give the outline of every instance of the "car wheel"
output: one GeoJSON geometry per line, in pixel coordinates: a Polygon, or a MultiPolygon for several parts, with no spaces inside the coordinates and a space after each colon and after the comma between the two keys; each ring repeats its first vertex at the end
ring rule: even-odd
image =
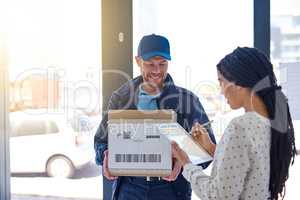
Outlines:
{"type": "Polygon", "coordinates": [[[49,159],[46,165],[46,171],[47,175],[51,177],[68,178],[72,177],[74,175],[75,169],[73,164],[71,160],[64,156],[58,155],[60,156],[54,156],[49,159]]]}

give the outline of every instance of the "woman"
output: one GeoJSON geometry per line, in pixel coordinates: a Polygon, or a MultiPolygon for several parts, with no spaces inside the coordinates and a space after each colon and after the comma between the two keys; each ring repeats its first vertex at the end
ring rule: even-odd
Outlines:
{"type": "Polygon", "coordinates": [[[214,155],[214,161],[211,176],[204,175],[201,167],[193,165],[184,151],[174,142],[172,146],[173,157],[177,159],[184,168],[183,173],[186,179],[190,182],[194,191],[202,200],[219,199],[228,199],[232,200],[236,199],[267,200],[265,199],[277,200],[280,196],[284,196],[285,187],[285,183],[288,177],[288,172],[291,161],[293,163],[296,151],[295,146],[294,131],[287,100],[281,91],[281,87],[277,85],[277,81],[273,71],[272,65],[263,53],[254,48],[241,48],[239,47],[220,61],[217,66],[218,78],[222,91],[229,104],[232,109],[244,108],[245,114],[234,119],[230,122],[216,148],[209,138],[204,128],[199,125],[193,132],[193,137],[209,152],[214,155]]]}

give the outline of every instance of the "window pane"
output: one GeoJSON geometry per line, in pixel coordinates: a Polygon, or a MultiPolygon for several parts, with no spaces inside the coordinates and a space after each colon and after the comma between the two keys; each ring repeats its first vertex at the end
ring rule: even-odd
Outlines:
{"type": "MultiPolygon", "coordinates": [[[[138,43],[143,35],[155,33],[166,36],[170,42],[171,53],[172,61],[170,62],[168,71],[177,85],[187,88],[197,94],[211,120],[214,119],[213,128],[218,141],[224,130],[228,123],[239,111],[226,114],[229,109],[220,94],[217,78],[216,64],[227,54],[234,50],[238,46],[253,46],[253,0],[248,0],[244,1],[236,0],[219,1],[215,0],[209,1],[188,0],[184,1],[176,0],[154,0],[150,1],[146,0],[134,0],[133,9],[133,48],[134,55],[137,55],[137,49],[138,43]]],[[[139,68],[135,64],[134,73],[135,77],[140,74],[139,68]]],[[[193,200],[197,198],[193,194],[193,200]]]]}
{"type": "MultiPolygon", "coordinates": [[[[227,123],[232,117],[219,117],[229,110],[219,93],[219,87],[217,81],[216,65],[219,60],[238,46],[253,46],[253,0],[242,1],[238,0],[216,1],[218,0],[206,1],[188,0],[184,1],[176,0],[154,0],[150,1],[146,0],[134,0],[133,11],[133,39],[134,55],[137,55],[137,46],[139,41],[143,35],[152,33],[164,35],[169,39],[171,48],[171,54],[172,60],[169,66],[169,72],[174,79],[175,83],[192,91],[199,96],[201,102],[211,118],[221,118],[214,123],[215,132],[220,135],[227,123]]],[[[139,75],[140,71],[135,64],[134,75],[139,75]]]]}
{"type": "Polygon", "coordinates": [[[101,188],[100,169],[94,162],[93,137],[95,133],[95,128],[101,119],[100,111],[101,53],[101,1],[97,0],[82,1],[64,0],[11,0],[3,2],[8,9],[5,15],[8,34],[7,42],[8,50],[8,58],[10,74],[10,124],[11,128],[10,149],[10,168],[12,173],[11,184],[12,199],[44,199],[39,196],[55,196],[61,199],[73,198],[80,199],[101,199],[101,188]],[[81,127],[77,130],[72,129],[72,123],[81,124],[84,117],[85,123],[89,125],[88,129],[81,127]],[[86,187],[89,183],[92,187],[86,187]]]}
{"type": "MultiPolygon", "coordinates": [[[[300,104],[299,100],[300,96],[300,24],[300,0],[288,0],[284,1],[278,0],[271,0],[271,56],[272,62],[277,76],[285,94],[287,95],[293,120],[296,140],[296,148],[299,149],[300,145],[299,135],[300,129],[300,104]]],[[[300,183],[299,181],[300,173],[299,156],[296,156],[295,165],[292,166],[287,184],[287,189],[285,199],[297,199],[297,187],[300,183]]]]}

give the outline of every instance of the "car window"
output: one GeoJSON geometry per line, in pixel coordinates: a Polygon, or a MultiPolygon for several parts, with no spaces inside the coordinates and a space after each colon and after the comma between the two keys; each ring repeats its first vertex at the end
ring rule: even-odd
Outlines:
{"type": "Polygon", "coordinates": [[[59,131],[59,129],[55,121],[49,120],[50,121],[46,121],[48,122],[47,125],[46,133],[58,133],[59,131]]]}
{"type": "Polygon", "coordinates": [[[24,120],[16,125],[11,127],[11,135],[12,137],[21,136],[40,135],[55,133],[58,133],[59,131],[57,124],[53,121],[49,120],[24,120]]]}
{"type": "Polygon", "coordinates": [[[22,136],[37,135],[45,134],[46,132],[46,126],[45,121],[41,120],[27,120],[20,123],[18,130],[18,136],[22,136]]]}

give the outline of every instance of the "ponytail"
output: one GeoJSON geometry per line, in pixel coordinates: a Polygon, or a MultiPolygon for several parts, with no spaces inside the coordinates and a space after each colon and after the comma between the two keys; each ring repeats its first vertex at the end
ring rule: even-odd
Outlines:
{"type": "Polygon", "coordinates": [[[269,190],[271,195],[270,198],[272,200],[278,200],[280,195],[283,199],[285,195],[285,183],[289,176],[289,167],[291,163],[293,164],[296,153],[294,133],[294,130],[288,104],[285,97],[281,91],[281,88],[277,87],[273,87],[270,92],[264,94],[263,90],[256,93],[261,98],[265,105],[267,109],[271,122],[271,137],[270,160],[270,173],[269,190]],[[282,110],[286,113],[281,113],[278,115],[275,114],[276,108],[276,104],[281,104],[285,109],[282,110]]]}

